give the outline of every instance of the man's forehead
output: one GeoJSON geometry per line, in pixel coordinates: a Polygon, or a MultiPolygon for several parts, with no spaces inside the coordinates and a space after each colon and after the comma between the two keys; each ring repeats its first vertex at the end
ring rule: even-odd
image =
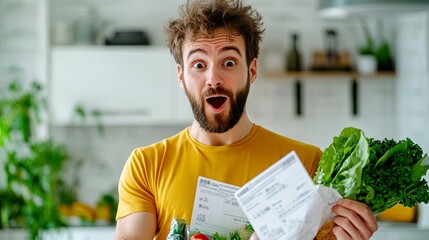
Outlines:
{"type": "Polygon", "coordinates": [[[188,32],[186,35],[185,42],[189,43],[196,42],[204,42],[209,41],[215,39],[219,41],[231,42],[237,42],[244,38],[237,32],[235,31],[228,31],[224,29],[217,29],[209,33],[199,33],[201,32],[196,33],[188,32]]]}
{"type": "Polygon", "coordinates": [[[224,45],[234,45],[238,48],[244,51],[244,41],[242,36],[235,34],[231,34],[225,31],[217,31],[210,35],[204,34],[200,34],[196,36],[186,38],[183,44],[183,45],[185,52],[187,48],[189,50],[192,48],[197,47],[208,46],[221,47],[224,45]]]}

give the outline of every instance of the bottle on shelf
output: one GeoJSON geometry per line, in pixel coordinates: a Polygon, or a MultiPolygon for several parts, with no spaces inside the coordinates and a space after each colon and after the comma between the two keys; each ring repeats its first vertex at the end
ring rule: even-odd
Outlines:
{"type": "Polygon", "coordinates": [[[289,71],[302,71],[302,60],[301,55],[298,49],[298,38],[299,38],[297,33],[293,33],[291,37],[291,45],[287,55],[286,64],[286,70],[289,71]]]}
{"type": "Polygon", "coordinates": [[[336,31],[332,29],[328,29],[327,31],[326,29],[327,50],[327,58],[328,62],[327,63],[326,70],[339,70],[338,56],[337,45],[338,47],[338,43],[337,32],[336,31]]]}

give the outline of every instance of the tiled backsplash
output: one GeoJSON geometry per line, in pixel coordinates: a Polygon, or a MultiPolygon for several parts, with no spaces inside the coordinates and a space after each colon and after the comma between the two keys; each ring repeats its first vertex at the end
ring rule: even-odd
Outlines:
{"type": "Polygon", "coordinates": [[[65,144],[70,154],[70,158],[65,169],[65,177],[71,183],[77,180],[78,184],[77,194],[79,199],[90,204],[95,204],[102,193],[106,193],[116,188],[124,164],[131,152],[134,148],[147,145],[173,135],[177,132],[184,128],[184,126],[153,126],[131,127],[116,127],[106,127],[101,131],[96,127],[55,127],[51,128],[51,132],[53,139],[61,143],[65,144]]]}
{"type": "Polygon", "coordinates": [[[366,134],[373,137],[394,137],[394,92],[395,80],[387,78],[358,79],[358,114],[353,116],[351,97],[351,79],[343,78],[334,78],[332,79],[308,79],[302,80],[303,102],[301,117],[295,114],[293,86],[294,82],[290,80],[265,80],[261,79],[254,84],[249,101],[249,114],[255,121],[259,122],[280,133],[317,145],[323,149],[328,146],[334,135],[338,135],[342,128],[349,126],[354,126],[364,129],[366,134]]]}

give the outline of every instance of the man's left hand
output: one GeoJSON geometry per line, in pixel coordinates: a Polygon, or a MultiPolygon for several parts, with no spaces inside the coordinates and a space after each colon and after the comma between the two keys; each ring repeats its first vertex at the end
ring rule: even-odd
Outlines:
{"type": "Polygon", "coordinates": [[[333,230],[334,233],[338,240],[365,240],[369,239],[378,228],[377,222],[373,213],[368,206],[360,202],[348,199],[341,199],[333,206],[332,210],[336,215],[333,219],[333,221],[336,225],[333,230]]]}

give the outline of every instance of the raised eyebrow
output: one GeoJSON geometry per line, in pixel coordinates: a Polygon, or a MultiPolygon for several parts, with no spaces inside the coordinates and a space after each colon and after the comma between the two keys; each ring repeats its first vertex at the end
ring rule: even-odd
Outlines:
{"type": "Polygon", "coordinates": [[[241,53],[238,47],[234,46],[227,46],[223,48],[222,48],[220,52],[224,52],[232,50],[236,52],[237,52],[237,53],[241,58],[241,53]]]}
{"type": "MultiPolygon", "coordinates": [[[[241,53],[238,47],[234,46],[226,46],[221,49],[220,52],[226,52],[231,50],[235,51],[241,58],[241,53]]],[[[201,48],[197,48],[190,51],[189,52],[187,56],[187,59],[189,59],[191,55],[198,52],[203,52],[201,53],[207,54],[207,51],[201,48]]]]}
{"type": "Polygon", "coordinates": [[[207,50],[206,52],[205,50],[201,48],[198,48],[194,49],[190,51],[189,52],[187,56],[187,59],[189,59],[191,55],[198,52],[202,52],[206,54],[207,54],[207,50]]]}

